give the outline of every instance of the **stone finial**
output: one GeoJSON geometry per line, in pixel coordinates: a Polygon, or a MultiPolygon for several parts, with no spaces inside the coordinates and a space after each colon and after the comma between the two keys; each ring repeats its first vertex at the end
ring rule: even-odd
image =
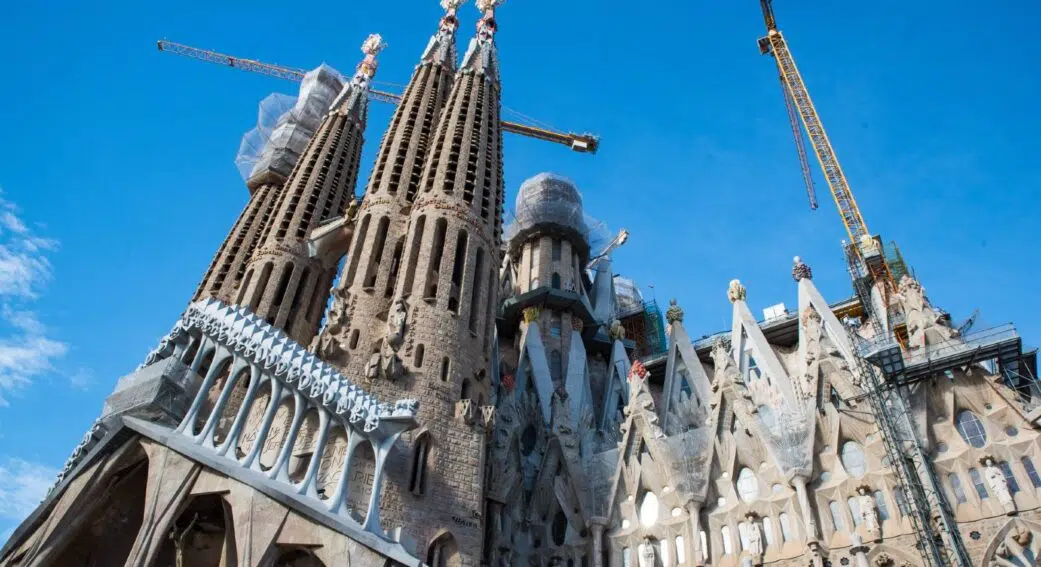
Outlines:
{"type": "Polygon", "coordinates": [[[632,364],[628,377],[629,381],[632,382],[636,379],[645,380],[649,376],[649,372],[638,358],[632,364]]]}
{"type": "Polygon", "coordinates": [[[792,272],[793,279],[797,282],[803,279],[808,279],[812,280],[812,270],[807,264],[803,263],[799,256],[795,256],[793,262],[794,262],[792,272]]]}
{"type": "Polygon", "coordinates": [[[737,278],[730,282],[727,294],[731,303],[734,303],[739,300],[744,301],[746,298],[746,289],[737,278]]]}
{"type": "Polygon", "coordinates": [[[373,56],[378,55],[381,51],[387,47],[387,45],[380,34],[370,34],[361,47],[362,52],[368,55],[373,56]]]}
{"type": "Polygon", "coordinates": [[[684,313],[683,309],[679,307],[676,299],[671,299],[669,303],[669,307],[666,312],[665,317],[668,324],[670,325],[676,322],[682,322],[684,317],[684,313]]]}
{"type": "Polygon", "coordinates": [[[467,0],[441,0],[440,5],[446,12],[451,13],[455,13],[467,0]]]}

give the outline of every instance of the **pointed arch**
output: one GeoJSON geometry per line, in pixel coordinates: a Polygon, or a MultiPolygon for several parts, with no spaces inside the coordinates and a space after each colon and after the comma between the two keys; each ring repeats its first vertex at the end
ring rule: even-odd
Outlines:
{"type": "Polygon", "coordinates": [[[453,535],[445,529],[434,537],[428,547],[426,555],[426,565],[429,567],[461,567],[461,559],[459,555],[459,547],[453,535]]]}
{"type": "Polygon", "coordinates": [[[417,496],[422,496],[425,492],[427,481],[427,469],[430,456],[432,436],[429,431],[423,430],[416,438],[413,444],[409,481],[409,489],[411,493],[417,496]]]}

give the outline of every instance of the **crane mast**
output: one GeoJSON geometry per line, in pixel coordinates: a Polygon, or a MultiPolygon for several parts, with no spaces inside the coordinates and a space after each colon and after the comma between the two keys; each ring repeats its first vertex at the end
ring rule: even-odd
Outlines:
{"type": "MultiPolygon", "coordinates": [[[[906,338],[906,325],[890,328],[890,293],[897,291],[892,270],[885,257],[880,239],[870,233],[819,116],[783,35],[777,27],[771,0],[759,0],[768,33],[758,40],[760,53],[772,55],[779,70],[790,118],[794,107],[822,169],[849,237],[846,253],[855,287],[866,314],[870,315],[876,337],[892,332],[902,344],[901,327],[906,338]],[[880,309],[872,309],[872,289],[878,290],[881,301],[880,309]]],[[[908,514],[919,542],[918,549],[927,565],[968,567],[971,562],[950,508],[928,456],[918,440],[903,393],[907,387],[894,389],[860,358],[856,356],[855,365],[868,396],[892,468],[910,509],[908,514]]],[[[797,148],[801,142],[801,133],[795,125],[797,148]]],[[[808,169],[804,160],[804,176],[808,169]]]]}

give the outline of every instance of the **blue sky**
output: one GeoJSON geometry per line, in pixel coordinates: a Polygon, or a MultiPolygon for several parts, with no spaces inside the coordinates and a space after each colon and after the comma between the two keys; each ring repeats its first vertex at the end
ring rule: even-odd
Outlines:
{"type": "MultiPolygon", "coordinates": [[[[240,136],[255,124],[257,103],[270,92],[295,93],[291,83],[156,52],[155,41],[162,38],[301,68],[324,62],[352,72],[367,33],[382,32],[390,47],[382,54],[378,80],[405,83],[441,12],[435,1],[299,4],[260,2],[181,2],[21,2],[5,7],[0,36],[5,85],[0,91],[4,135],[0,148],[0,483],[0,540],[27,513],[93,419],[118,377],[132,370],[176,320],[248,195],[233,163],[240,136]]],[[[633,234],[614,264],[660,300],[678,297],[694,337],[725,328],[731,315],[724,288],[735,276],[747,284],[752,308],[797,303],[790,258],[799,253],[814,269],[816,282],[829,301],[851,294],[839,244],[845,233],[817,170],[821,209],[809,212],[773,63],[756,50],[763,23],[755,0],[636,5],[610,0],[514,0],[498,12],[505,105],[561,128],[598,132],[604,143],[595,158],[513,135],[505,141],[508,208],[522,179],[549,169],[578,182],[589,213],[633,234]]],[[[882,0],[870,3],[776,0],[780,21],[872,231],[897,241],[933,300],[960,320],[979,307],[985,325],[1015,321],[1028,344],[1041,343],[1039,270],[1041,150],[1036,102],[1041,96],[1041,53],[1030,44],[1041,6],[1033,0],[921,2],[882,0]]],[[[363,167],[364,180],[391,108],[373,106],[363,167]]],[[[462,9],[462,40],[473,34],[476,9],[462,9]]]]}

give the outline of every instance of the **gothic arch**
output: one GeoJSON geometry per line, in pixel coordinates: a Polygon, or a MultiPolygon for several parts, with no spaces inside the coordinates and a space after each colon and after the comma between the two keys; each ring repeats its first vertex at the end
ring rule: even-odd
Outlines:
{"type": "Polygon", "coordinates": [[[430,567],[461,567],[461,559],[459,553],[459,547],[453,535],[448,530],[441,530],[432,539],[426,554],[426,564],[430,567]]]}

